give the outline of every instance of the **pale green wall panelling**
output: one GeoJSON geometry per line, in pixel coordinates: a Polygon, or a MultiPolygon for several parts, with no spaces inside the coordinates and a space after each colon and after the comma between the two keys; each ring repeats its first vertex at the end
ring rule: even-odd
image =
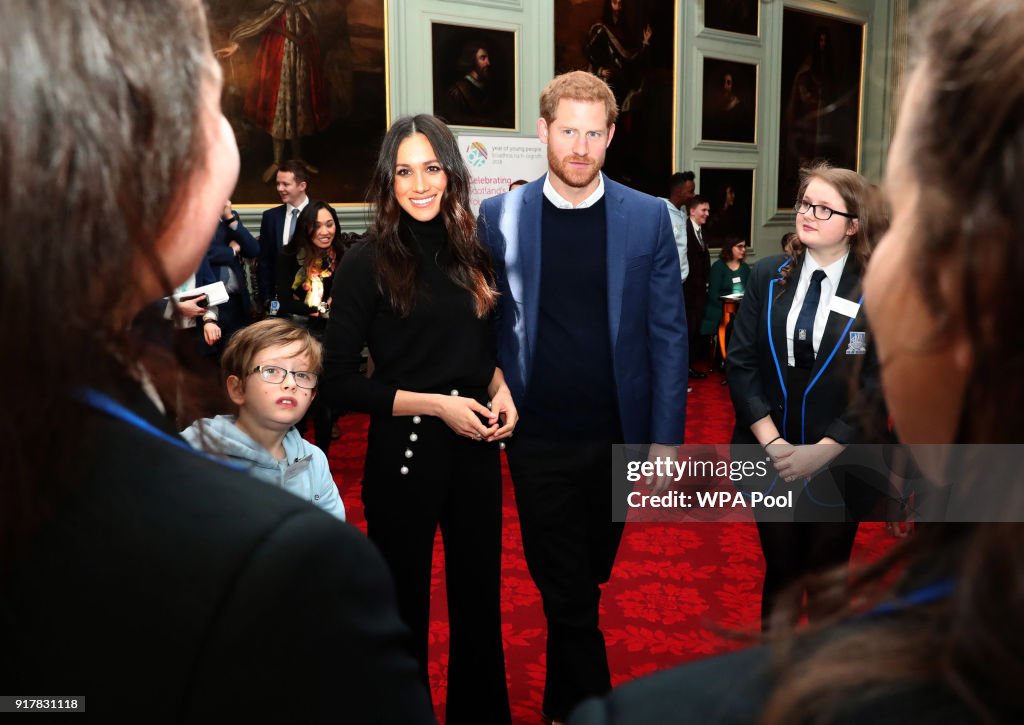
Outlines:
{"type": "Polygon", "coordinates": [[[550,78],[553,66],[553,14],[549,0],[391,0],[390,25],[391,99],[392,117],[432,111],[431,22],[439,22],[516,32],[518,93],[518,132],[488,131],[489,135],[535,135],[536,100],[544,84],[550,78]]]}
{"type": "Polygon", "coordinates": [[[783,9],[790,8],[812,12],[866,25],[861,124],[860,171],[873,182],[881,179],[889,136],[890,76],[889,50],[891,43],[892,9],[890,0],[847,0],[843,2],[828,2],[817,0],[792,0],[788,2],[760,2],[759,36],[755,38],[704,28],[704,0],[683,0],[682,43],[680,90],[679,140],[676,164],[677,170],[692,169],[699,174],[701,168],[755,168],[755,186],[753,246],[755,254],[776,254],[782,233],[792,230],[795,214],[777,210],[777,191],[779,127],[781,115],[781,64],[783,9]],[[700,141],[702,85],[702,62],[704,57],[731,58],[758,66],[756,142],[755,146],[704,142],[700,141]]]}

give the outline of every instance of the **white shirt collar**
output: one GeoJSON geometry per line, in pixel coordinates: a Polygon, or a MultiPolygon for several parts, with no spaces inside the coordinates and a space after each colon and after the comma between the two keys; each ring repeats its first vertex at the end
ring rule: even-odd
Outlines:
{"type": "Polygon", "coordinates": [[[832,291],[837,289],[841,278],[849,255],[849,251],[837,260],[824,267],[817,263],[817,262],[808,250],[804,255],[804,265],[801,274],[801,283],[805,283],[809,286],[811,277],[814,271],[822,268],[832,286],[832,291]]]}
{"type": "Polygon", "coordinates": [[[289,204],[285,204],[286,211],[285,218],[285,222],[282,229],[281,236],[281,242],[282,246],[287,246],[291,240],[288,233],[291,226],[291,215],[297,210],[300,214],[310,201],[308,193],[303,202],[297,206],[293,206],[289,204]]]}
{"type": "Polygon", "coordinates": [[[583,209],[592,206],[603,197],[605,191],[605,187],[603,179],[603,172],[598,174],[599,183],[594,192],[581,202],[575,206],[559,194],[554,188],[550,181],[550,173],[545,176],[543,188],[543,192],[546,198],[555,206],[560,209],[583,209]]]}
{"type": "Polygon", "coordinates": [[[826,327],[832,300],[838,287],[849,253],[825,267],[821,267],[811,255],[809,251],[804,251],[802,266],[786,322],[787,349],[788,363],[791,366],[795,365],[795,357],[794,338],[797,320],[810,286],[812,274],[820,268],[825,272],[826,278],[822,281],[819,301],[815,314],[812,332],[812,344],[815,351],[819,351],[826,327]]]}

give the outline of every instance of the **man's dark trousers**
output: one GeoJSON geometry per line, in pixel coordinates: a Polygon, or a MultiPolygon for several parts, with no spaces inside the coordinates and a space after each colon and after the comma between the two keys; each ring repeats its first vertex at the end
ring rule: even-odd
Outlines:
{"type": "Polygon", "coordinates": [[[583,441],[557,441],[516,435],[507,442],[507,454],[515,490],[525,557],[531,575],[541,593],[548,625],[546,682],[543,711],[554,718],[565,718],[572,706],[589,696],[603,694],[611,689],[605,642],[598,623],[599,586],[608,581],[625,524],[612,521],[613,440],[583,441]]]}

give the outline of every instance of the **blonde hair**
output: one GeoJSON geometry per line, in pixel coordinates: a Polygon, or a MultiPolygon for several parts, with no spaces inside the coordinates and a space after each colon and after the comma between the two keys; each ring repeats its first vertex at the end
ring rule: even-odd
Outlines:
{"type": "Polygon", "coordinates": [[[555,77],[544,88],[540,97],[540,115],[549,124],[554,121],[558,105],[562,98],[587,102],[603,102],[606,108],[608,127],[614,124],[618,115],[618,108],[613,93],[607,84],[597,76],[585,71],[572,71],[555,77]]]}
{"type": "Polygon", "coordinates": [[[269,318],[250,325],[235,333],[225,347],[221,360],[221,366],[225,378],[234,375],[242,381],[243,387],[248,374],[252,372],[254,360],[261,351],[273,346],[300,342],[304,345],[298,354],[308,354],[310,363],[308,372],[321,373],[323,356],[321,343],[306,329],[284,319],[278,318],[269,318]]]}

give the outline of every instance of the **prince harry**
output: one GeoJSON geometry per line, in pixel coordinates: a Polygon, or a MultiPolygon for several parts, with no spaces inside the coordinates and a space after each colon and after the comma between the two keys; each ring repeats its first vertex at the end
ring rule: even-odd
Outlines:
{"type": "MultiPolygon", "coordinates": [[[[649,457],[674,458],[684,432],[688,364],[684,307],[679,291],[679,260],[665,202],[616,183],[600,172],[614,134],[617,106],[610,88],[595,75],[579,71],[554,77],[541,94],[538,136],[548,146],[548,172],[543,178],[483,203],[479,220],[479,237],[492,253],[500,296],[497,314],[498,357],[521,417],[514,437],[508,441],[507,452],[517,499],[525,559],[542,596],[547,625],[547,671],[542,715],[549,720],[562,721],[580,700],[610,690],[610,676],[604,639],[598,621],[600,585],[608,581],[623,529],[626,493],[613,492],[613,447],[617,444],[651,445],[649,457]]],[[[669,482],[664,476],[646,482],[651,493],[661,493],[669,482]]]]}

